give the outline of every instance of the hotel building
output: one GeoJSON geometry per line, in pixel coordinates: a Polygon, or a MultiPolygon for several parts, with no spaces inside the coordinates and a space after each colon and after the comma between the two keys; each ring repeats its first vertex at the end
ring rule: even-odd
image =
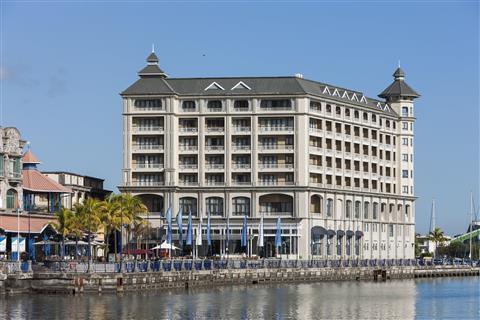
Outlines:
{"type": "MultiPolygon", "coordinates": [[[[275,221],[281,216],[282,234],[281,254],[301,258],[401,259],[414,257],[415,212],[414,207],[414,101],[419,95],[405,83],[405,73],[399,67],[394,74],[394,81],[379,95],[380,99],[367,97],[361,92],[305,79],[300,75],[284,77],[171,78],[160,69],[157,56],[153,53],[147,57],[147,65],[138,73],[140,78],[123,92],[123,184],[120,188],[122,192],[130,192],[141,197],[149,209],[148,217],[154,227],[165,223],[163,216],[166,208],[172,207],[174,217],[181,206],[184,212],[184,234],[187,214],[191,210],[194,220],[194,235],[198,232],[198,221],[202,220],[205,234],[207,213],[211,212],[213,253],[225,254],[225,221],[230,218],[231,239],[229,253],[240,251],[240,233],[244,215],[248,216],[248,255],[258,254],[258,232],[260,217],[264,217],[265,248],[261,251],[267,256],[274,256],[275,221]]],[[[205,252],[205,236],[199,252],[205,252]]]]}

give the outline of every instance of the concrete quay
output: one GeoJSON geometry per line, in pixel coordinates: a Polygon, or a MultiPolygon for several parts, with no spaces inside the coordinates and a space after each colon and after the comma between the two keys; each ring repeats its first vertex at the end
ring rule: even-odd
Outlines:
{"type": "Polygon", "coordinates": [[[223,285],[252,285],[256,284],[331,281],[387,281],[393,279],[403,279],[460,276],[480,276],[480,267],[458,266],[427,267],[409,266],[396,266],[392,267],[322,268],[231,269],[211,270],[126,272],[81,273],[75,272],[35,272],[4,274],[0,278],[0,292],[9,294],[16,293],[49,293],[66,294],[99,293],[105,292],[116,293],[150,290],[182,288],[196,288],[223,285]]]}

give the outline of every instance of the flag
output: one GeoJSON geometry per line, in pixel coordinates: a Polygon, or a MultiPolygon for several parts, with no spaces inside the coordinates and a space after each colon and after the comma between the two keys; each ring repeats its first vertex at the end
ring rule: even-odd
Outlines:
{"type": "Polygon", "coordinates": [[[172,244],[172,211],[171,207],[169,207],[166,214],[167,232],[167,240],[166,238],[167,244],[172,244]]]}
{"type": "Polygon", "coordinates": [[[281,247],[281,221],[280,217],[278,217],[276,229],[275,240],[275,246],[277,247],[281,247]]]}
{"type": "Polygon", "coordinates": [[[242,227],[241,241],[241,245],[242,247],[246,247],[247,245],[247,218],[245,214],[242,227]]]}
{"type": "Polygon", "coordinates": [[[210,246],[211,246],[211,225],[210,212],[208,212],[207,229],[207,245],[210,246]]]}
{"type": "Polygon", "coordinates": [[[263,247],[264,245],[264,225],[263,214],[260,221],[259,230],[259,240],[258,245],[259,247],[263,247]]]}
{"type": "Polygon", "coordinates": [[[202,222],[200,221],[199,220],[197,232],[196,243],[197,246],[201,246],[202,244],[202,222]]]}
{"type": "Polygon", "coordinates": [[[186,238],[186,245],[192,245],[192,214],[190,209],[189,213],[188,222],[186,238]]]}
{"type": "Polygon", "coordinates": [[[183,224],[182,226],[183,220],[183,208],[180,208],[177,214],[176,219],[177,224],[178,228],[178,239],[181,246],[183,246],[183,224]]]}

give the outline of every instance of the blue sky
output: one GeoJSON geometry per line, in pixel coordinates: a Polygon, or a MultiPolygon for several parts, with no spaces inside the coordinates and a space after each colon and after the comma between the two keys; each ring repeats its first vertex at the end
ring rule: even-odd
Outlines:
{"type": "Polygon", "coordinates": [[[399,59],[407,75],[406,81],[423,96],[416,101],[416,159],[417,231],[424,232],[428,229],[431,199],[435,196],[437,203],[437,224],[450,234],[464,232],[468,221],[469,193],[473,189],[478,200],[479,175],[479,7],[476,1],[452,2],[393,2],[380,4],[375,2],[315,3],[244,3],[220,2],[198,3],[105,2],[96,4],[77,2],[1,2],[1,36],[2,126],[17,126],[25,139],[31,142],[32,149],[43,162],[42,170],[66,170],[105,178],[107,187],[116,190],[121,181],[122,151],[121,97],[117,94],[138,78],[136,73],[143,65],[153,42],[162,67],[169,75],[177,77],[206,76],[250,76],[303,74],[308,78],[362,91],[373,98],[392,81],[392,74],[399,59]]]}

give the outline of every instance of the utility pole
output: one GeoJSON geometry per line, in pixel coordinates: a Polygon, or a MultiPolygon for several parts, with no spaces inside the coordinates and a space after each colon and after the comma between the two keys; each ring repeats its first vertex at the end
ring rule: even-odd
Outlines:
{"type": "Polygon", "coordinates": [[[473,203],[473,192],[471,192],[471,198],[470,223],[470,228],[469,250],[469,256],[471,264],[473,264],[472,258],[473,260],[472,247],[473,228],[474,204],[473,203]]]}

